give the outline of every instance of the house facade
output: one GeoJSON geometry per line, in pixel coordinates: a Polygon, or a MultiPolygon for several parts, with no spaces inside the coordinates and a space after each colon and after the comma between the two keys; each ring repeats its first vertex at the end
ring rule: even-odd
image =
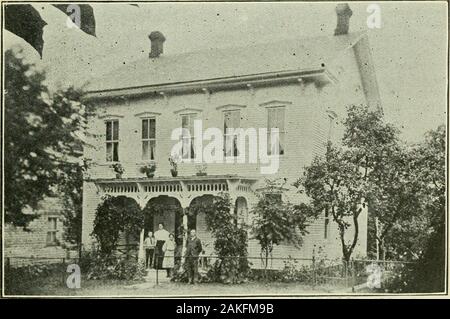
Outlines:
{"type": "MultiPolygon", "coordinates": [[[[283,181],[286,199],[296,204],[306,200],[292,185],[302,174],[303,168],[311,163],[314,157],[325,153],[327,140],[339,141],[343,131],[338,122],[345,116],[345,107],[351,104],[368,104],[374,107],[379,107],[379,94],[371,58],[367,34],[347,32],[351,11],[347,5],[339,5],[336,10],[338,24],[334,35],[311,38],[302,38],[252,46],[167,55],[163,52],[165,37],[160,31],[150,33],[151,50],[148,58],[126,65],[91,83],[85,99],[95,104],[96,115],[90,120],[89,130],[91,139],[83,154],[93,163],[83,183],[83,230],[82,239],[85,249],[93,243],[92,233],[96,210],[104,195],[130,197],[143,209],[150,203],[175,203],[183,209],[189,208],[193,201],[225,192],[229,194],[241,223],[252,223],[251,210],[257,200],[256,194],[264,190],[266,179],[283,181]],[[222,161],[200,163],[198,150],[207,148],[212,139],[206,132],[208,128],[221,130],[224,140],[222,161]],[[255,129],[257,145],[250,143],[250,136],[244,145],[235,142],[239,136],[227,134],[226,128],[241,128],[247,132],[255,129]],[[172,176],[168,158],[178,143],[181,150],[177,177],[172,176]],[[270,138],[272,128],[278,129],[279,142],[274,149],[270,143],[265,150],[260,146],[270,138]],[[156,164],[154,177],[147,177],[141,170],[142,166],[156,164]],[[119,164],[123,167],[124,173],[118,177],[110,165],[119,164]],[[191,133],[174,138],[176,130],[181,128],[191,133]],[[260,128],[269,130],[259,134],[260,128]]],[[[290,245],[281,245],[274,248],[273,257],[286,257],[311,258],[319,249],[328,259],[342,256],[336,225],[325,213],[310,225],[300,250],[290,245]]],[[[204,216],[199,215],[195,220],[169,212],[153,218],[146,230],[156,229],[158,223],[162,221],[170,232],[176,232],[180,224],[190,228],[195,227],[199,236],[205,244],[206,254],[212,254],[212,236],[207,230],[204,216]]],[[[367,243],[367,211],[360,215],[360,234],[355,256],[365,256],[367,243]]],[[[250,235],[249,256],[259,256],[260,250],[257,242],[250,235]]]]}

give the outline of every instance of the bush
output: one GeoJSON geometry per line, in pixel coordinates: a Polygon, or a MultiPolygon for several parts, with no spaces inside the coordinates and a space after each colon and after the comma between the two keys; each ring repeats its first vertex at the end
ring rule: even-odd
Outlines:
{"type": "Polygon", "coordinates": [[[87,279],[97,280],[104,279],[131,280],[141,280],[145,275],[145,265],[134,258],[125,258],[113,255],[106,255],[97,251],[93,251],[89,252],[86,252],[80,261],[80,267],[83,275],[84,273],[87,279]]]}
{"type": "Polygon", "coordinates": [[[284,261],[284,268],[280,270],[268,269],[253,269],[250,277],[252,281],[284,282],[289,283],[293,282],[310,283],[312,280],[312,269],[310,266],[300,265],[299,266],[298,261],[289,256],[288,260],[284,261]]]}
{"type": "Polygon", "coordinates": [[[30,287],[36,285],[36,282],[43,280],[47,282],[50,277],[61,274],[63,270],[60,263],[53,264],[49,264],[31,265],[15,268],[11,268],[5,272],[5,290],[6,294],[26,294],[30,287]]]}

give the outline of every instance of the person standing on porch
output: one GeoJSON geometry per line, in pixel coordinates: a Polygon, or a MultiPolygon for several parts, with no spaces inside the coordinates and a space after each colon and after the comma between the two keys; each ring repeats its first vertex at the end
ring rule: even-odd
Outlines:
{"type": "Polygon", "coordinates": [[[155,252],[156,240],[154,236],[152,231],[150,231],[149,230],[148,235],[144,242],[144,245],[146,253],[146,268],[151,268],[153,265],[153,259],[155,252]]]}
{"type": "Polygon", "coordinates": [[[188,275],[188,279],[190,284],[194,284],[198,276],[198,261],[200,253],[203,251],[201,240],[196,236],[196,231],[197,230],[193,229],[190,231],[190,235],[187,240],[186,245],[185,262],[188,275]]]}
{"type": "Polygon", "coordinates": [[[167,277],[169,277],[172,275],[172,271],[174,267],[175,255],[175,249],[176,247],[174,234],[173,236],[172,232],[169,236],[169,240],[164,243],[163,248],[164,255],[163,268],[166,269],[167,273],[167,277]]]}
{"type": "Polygon", "coordinates": [[[169,240],[169,235],[170,233],[166,230],[164,228],[164,224],[159,222],[158,227],[159,229],[156,231],[154,235],[156,240],[155,255],[155,268],[160,269],[162,269],[162,266],[164,258],[163,246],[165,242],[169,240]]]}

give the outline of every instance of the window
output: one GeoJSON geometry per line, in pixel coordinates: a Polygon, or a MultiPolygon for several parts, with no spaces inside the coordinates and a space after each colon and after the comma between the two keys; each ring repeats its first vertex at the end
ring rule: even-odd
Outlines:
{"type": "Polygon", "coordinates": [[[234,156],[235,157],[239,155],[238,146],[238,135],[233,130],[240,128],[240,110],[232,110],[230,111],[225,111],[224,114],[224,154],[226,157],[230,157],[234,156]]]}
{"type": "Polygon", "coordinates": [[[196,117],[196,114],[186,114],[181,116],[182,118],[182,159],[195,159],[194,144],[195,140],[194,133],[194,121],[196,117]]]}
{"type": "Polygon", "coordinates": [[[58,230],[57,229],[57,217],[50,217],[49,216],[48,221],[47,241],[47,245],[57,245],[58,243],[56,236],[58,230]]]}
{"type": "Polygon", "coordinates": [[[151,160],[151,161],[155,160],[156,138],[156,123],[155,118],[149,118],[145,119],[142,119],[142,160],[146,161],[151,160]]]}
{"type": "Polygon", "coordinates": [[[119,121],[117,120],[113,120],[109,121],[106,121],[106,161],[110,162],[114,162],[119,161],[118,146],[119,148],[119,121]]]}
{"type": "Polygon", "coordinates": [[[328,206],[325,210],[324,228],[324,238],[326,239],[328,238],[329,220],[329,211],[328,206]]]}
{"type": "Polygon", "coordinates": [[[285,107],[277,107],[273,108],[267,108],[268,114],[268,125],[267,127],[268,131],[268,155],[283,155],[285,151],[284,143],[285,139],[285,107]],[[271,140],[272,140],[271,131],[272,128],[277,128],[279,131],[278,154],[276,148],[276,144],[272,145],[271,140]]]}

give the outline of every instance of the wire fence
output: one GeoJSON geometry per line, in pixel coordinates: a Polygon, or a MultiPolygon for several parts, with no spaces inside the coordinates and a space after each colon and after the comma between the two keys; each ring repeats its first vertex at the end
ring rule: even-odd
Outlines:
{"type": "MultiPolygon", "coordinates": [[[[200,255],[199,257],[186,257],[179,253],[167,258],[173,258],[172,266],[167,269],[172,269],[172,275],[183,270],[183,266],[189,258],[193,258],[198,266],[198,279],[205,275],[217,261],[233,261],[238,263],[244,260],[251,266],[254,280],[293,282],[303,283],[314,286],[327,285],[356,289],[360,286],[366,286],[371,277],[385,280],[400,269],[414,263],[405,261],[353,259],[347,262],[335,259],[299,258],[291,257],[237,256],[200,255]],[[284,267],[274,267],[274,265],[280,265],[281,261],[284,267]]],[[[54,257],[35,257],[17,256],[5,258],[5,285],[9,287],[13,286],[16,279],[14,274],[32,273],[39,276],[51,275],[60,279],[60,283],[64,288],[67,284],[67,279],[70,274],[67,269],[69,265],[80,265],[81,273],[93,260],[83,257],[60,258],[54,257]],[[27,272],[20,272],[14,271],[27,268],[27,272]]],[[[164,261],[166,257],[155,254],[153,258],[153,263],[146,267],[145,281],[158,285],[163,282],[167,282],[171,279],[166,277],[167,270],[164,266],[164,261]]],[[[119,247],[115,256],[109,257],[120,260],[138,261],[137,252],[127,247],[119,247]]]]}

